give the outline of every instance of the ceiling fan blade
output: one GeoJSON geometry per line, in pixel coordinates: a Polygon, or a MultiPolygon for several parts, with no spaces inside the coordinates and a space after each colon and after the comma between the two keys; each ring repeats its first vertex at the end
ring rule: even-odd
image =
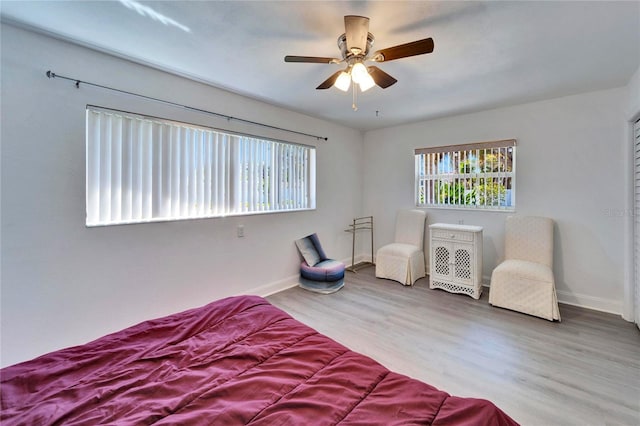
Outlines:
{"type": "Polygon", "coordinates": [[[285,63],[286,62],[309,63],[327,63],[325,64],[339,63],[342,61],[336,58],[319,57],[299,56],[293,56],[289,55],[284,58],[285,63]]]}
{"type": "Polygon", "coordinates": [[[426,39],[420,40],[392,47],[380,50],[374,53],[371,59],[377,62],[383,62],[418,55],[430,53],[434,51],[434,43],[432,38],[428,38],[426,39]]]}
{"type": "Polygon", "coordinates": [[[327,89],[333,86],[338,77],[343,71],[341,70],[335,73],[317,87],[316,89],[320,90],[327,89]]]}
{"type": "Polygon", "coordinates": [[[376,84],[380,87],[384,89],[396,83],[397,81],[396,79],[376,66],[369,66],[368,69],[371,76],[376,84]]]}
{"type": "Polygon", "coordinates": [[[364,53],[367,48],[367,39],[369,27],[369,18],[360,16],[350,15],[344,16],[347,51],[357,55],[364,53]]]}

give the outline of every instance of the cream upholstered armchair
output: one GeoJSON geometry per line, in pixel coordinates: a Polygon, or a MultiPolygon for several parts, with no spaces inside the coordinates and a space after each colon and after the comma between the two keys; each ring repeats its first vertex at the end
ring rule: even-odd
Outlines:
{"type": "Polygon", "coordinates": [[[412,285],[416,280],[425,276],[425,258],[423,249],[426,212],[419,210],[402,210],[397,213],[394,242],[381,247],[376,254],[376,277],[394,280],[406,285],[412,285]]]}
{"type": "Polygon", "coordinates": [[[491,279],[489,301],[491,305],[506,308],[553,321],[561,319],[559,311],[552,268],[553,262],[553,220],[543,217],[509,216],[506,222],[505,251],[505,260],[493,270],[491,279]]]}

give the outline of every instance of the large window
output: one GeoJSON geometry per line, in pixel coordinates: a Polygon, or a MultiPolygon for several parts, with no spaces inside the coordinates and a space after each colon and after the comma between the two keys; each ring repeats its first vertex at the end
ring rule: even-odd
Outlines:
{"type": "Polygon", "coordinates": [[[513,210],[515,206],[515,184],[516,140],[503,140],[500,141],[416,149],[415,154],[416,188],[416,205],[422,207],[436,207],[501,210],[513,210]]]}
{"type": "Polygon", "coordinates": [[[311,209],[315,209],[315,148],[311,147],[229,133],[190,124],[142,116],[124,112],[88,106],[86,114],[86,225],[92,226],[224,216],[311,209]]]}

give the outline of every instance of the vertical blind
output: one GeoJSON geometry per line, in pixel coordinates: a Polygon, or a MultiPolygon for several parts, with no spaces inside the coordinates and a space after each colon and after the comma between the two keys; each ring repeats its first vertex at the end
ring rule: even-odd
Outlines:
{"type": "Polygon", "coordinates": [[[86,188],[87,226],[212,217],[315,208],[315,148],[301,145],[223,132],[195,125],[89,106],[86,113],[86,188]]]}

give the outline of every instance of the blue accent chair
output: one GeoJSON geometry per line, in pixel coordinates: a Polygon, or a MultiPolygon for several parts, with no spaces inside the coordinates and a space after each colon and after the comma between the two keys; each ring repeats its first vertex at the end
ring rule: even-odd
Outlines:
{"type": "Polygon", "coordinates": [[[316,234],[315,233],[295,241],[297,247],[304,260],[302,262],[300,268],[300,278],[299,285],[304,289],[324,294],[332,293],[341,289],[344,285],[345,265],[341,262],[327,258],[316,234]]]}

